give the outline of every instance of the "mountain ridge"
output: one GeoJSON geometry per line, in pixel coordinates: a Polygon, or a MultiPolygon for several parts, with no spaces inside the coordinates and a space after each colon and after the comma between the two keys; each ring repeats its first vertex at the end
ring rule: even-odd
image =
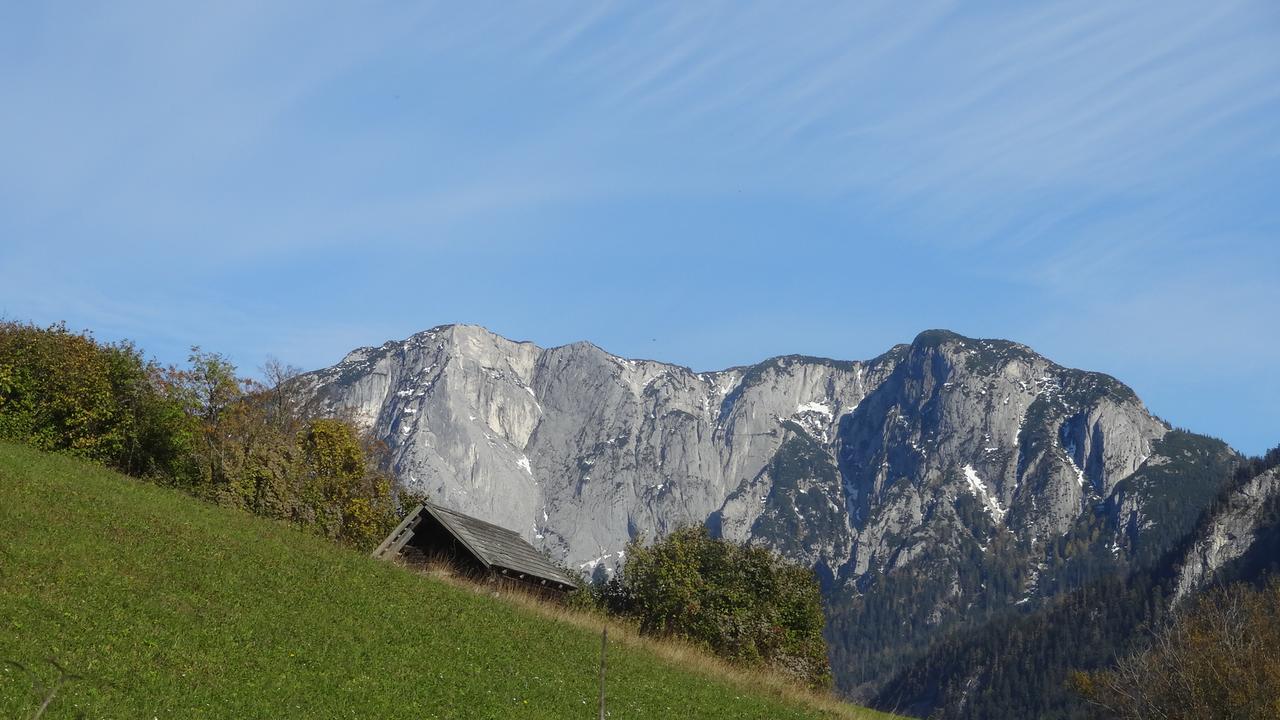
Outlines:
{"type": "MultiPolygon", "coordinates": [[[[579,345],[589,347],[615,358],[637,362],[652,363],[685,370],[694,375],[715,374],[747,369],[780,360],[801,360],[817,362],[871,364],[917,345],[930,345],[950,340],[972,343],[999,343],[1038,355],[1029,345],[1004,338],[974,338],[945,328],[932,328],[919,331],[911,342],[897,343],[879,354],[867,359],[853,359],[803,353],[785,353],[766,356],[755,362],[698,370],[689,365],[650,357],[633,357],[614,353],[590,340],[581,339],[555,345],[543,345],[535,340],[509,338],[478,323],[455,322],[441,324],[416,332],[401,340],[388,340],[379,345],[358,346],[347,352],[335,365],[340,365],[357,353],[374,351],[408,342],[416,337],[454,329],[477,330],[517,345],[529,345],[542,350],[557,350],[579,345]]],[[[1118,378],[1103,372],[1058,365],[1064,369],[1104,376],[1119,383],[1118,378]]]]}
{"type": "MultiPolygon", "coordinates": [[[[867,361],[780,354],[753,364],[701,372],[660,361],[619,357],[585,340],[545,349],[530,341],[513,341],[474,325],[441,325],[400,340],[354,350],[336,365],[299,376],[296,386],[316,413],[347,413],[388,444],[392,469],[406,484],[466,513],[515,529],[554,558],[597,577],[613,570],[633,539],[658,537],[683,524],[708,524],[719,537],[767,546],[816,570],[828,596],[833,656],[860,644],[849,637],[880,593],[887,603],[907,586],[929,586],[913,619],[931,636],[954,623],[1061,590],[1062,538],[1107,502],[1140,514],[1162,490],[1157,482],[1135,489],[1122,483],[1149,462],[1168,462],[1156,446],[1173,428],[1149,412],[1133,390],[1111,375],[1064,367],[1013,341],[968,338],[947,330],[927,330],[867,361]]],[[[1124,537],[1145,532],[1142,521],[1109,524],[1079,542],[1125,561],[1135,544],[1124,537]]],[[[859,693],[870,677],[848,674],[838,679],[846,691],[859,693]]]]}
{"type": "MultiPolygon", "coordinates": [[[[360,367],[416,342],[461,334],[473,343],[477,334],[535,355],[597,355],[611,364],[642,368],[643,390],[649,390],[658,379],[675,373],[713,383],[723,388],[726,382],[731,386],[723,392],[721,414],[729,412],[745,390],[767,380],[769,376],[800,366],[835,368],[858,373],[870,368],[895,367],[913,351],[929,351],[951,344],[973,349],[967,363],[977,369],[990,371],[996,363],[1005,367],[1013,360],[1043,360],[1042,367],[1058,374],[1082,373],[1084,378],[1095,379],[1107,394],[1118,389],[1120,402],[1136,402],[1141,412],[1149,414],[1131,390],[1111,376],[1065,367],[1042,358],[1025,345],[1005,340],[967,338],[951,331],[937,329],[920,332],[911,344],[900,344],[869,360],[844,360],[795,354],[773,356],[754,364],[698,372],[688,367],[655,360],[625,358],[611,353],[588,341],[579,341],[545,349],[528,340],[510,340],[476,325],[445,324],[417,333],[402,341],[389,341],[377,347],[370,346],[354,349],[332,368],[305,374],[303,383],[312,385],[310,394],[313,401],[324,387],[352,379],[359,373],[360,367]],[[336,379],[332,373],[337,369],[343,370],[336,379]]],[[[327,403],[327,410],[356,408],[357,419],[372,428],[384,408],[375,408],[368,397],[347,397],[327,403]]],[[[829,391],[826,397],[796,403],[794,410],[781,417],[789,419],[807,409],[820,414],[831,409],[820,399],[834,400],[829,391]]],[[[539,399],[527,369],[515,374],[527,380],[521,384],[536,404],[539,399]]],[[[863,387],[856,401],[851,397],[840,409],[851,413],[871,391],[863,387]]],[[[1166,423],[1150,416],[1163,429],[1147,433],[1160,436],[1169,429],[1166,423]]],[[[837,419],[832,416],[824,434],[833,436],[837,419]]],[[[1089,459],[1082,455],[1076,469],[1082,475],[1089,459]]],[[[517,437],[522,450],[531,431],[517,437]]],[[[811,416],[807,425],[811,428],[823,418],[811,416]]],[[[409,472],[406,478],[411,484],[418,482],[416,474],[409,472]]],[[[1101,470],[1092,466],[1089,471],[1096,477],[1101,470]]],[[[1088,446],[1088,439],[1080,436],[1081,446],[1088,446]]],[[[717,416],[717,424],[729,419],[717,416]]],[[[393,439],[388,444],[394,447],[399,444],[393,439]]]]}

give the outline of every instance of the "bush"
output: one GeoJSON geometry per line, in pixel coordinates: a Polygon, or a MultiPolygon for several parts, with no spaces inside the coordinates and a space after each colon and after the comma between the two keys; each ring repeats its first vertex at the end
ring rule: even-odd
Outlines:
{"type": "Polygon", "coordinates": [[[134,476],[185,478],[192,476],[191,453],[197,428],[184,412],[183,404],[165,393],[158,366],[145,361],[131,343],[101,344],[87,333],[72,333],[61,324],[43,328],[21,323],[0,322],[0,439],[24,443],[42,450],[64,452],[101,463],[134,476]]]}
{"type": "Polygon", "coordinates": [[[272,387],[237,376],[235,366],[222,356],[193,348],[186,368],[162,368],[145,360],[130,343],[102,344],[87,333],[72,333],[62,324],[41,328],[28,324],[0,322],[0,438],[92,460],[129,474],[176,486],[219,504],[290,521],[361,548],[372,548],[398,521],[402,514],[391,478],[378,467],[385,451],[346,421],[306,418],[301,403],[289,390],[296,370],[269,363],[267,373],[272,387]]]}
{"type": "Polygon", "coordinates": [[[188,414],[199,420],[203,439],[196,454],[202,477],[193,490],[219,504],[289,521],[363,549],[373,548],[399,521],[403,509],[397,504],[392,479],[378,467],[383,455],[378,443],[362,435],[350,421],[307,417],[300,398],[292,392],[295,369],[268,366],[271,387],[237,376],[236,368],[223,356],[193,348],[187,368],[167,370],[168,386],[185,404],[188,414]]]}
{"type": "Polygon", "coordinates": [[[648,548],[635,541],[628,548],[623,573],[598,590],[602,603],[612,612],[637,619],[643,634],[678,636],[703,645],[722,657],[746,666],[766,666],[796,678],[813,687],[829,687],[831,678],[823,632],[824,621],[818,583],[810,570],[786,563],[770,551],[711,538],[703,526],[680,529],[648,548]]]}

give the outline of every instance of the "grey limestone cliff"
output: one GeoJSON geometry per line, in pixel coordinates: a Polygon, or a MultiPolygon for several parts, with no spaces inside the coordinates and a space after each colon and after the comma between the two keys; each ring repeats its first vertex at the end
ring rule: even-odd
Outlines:
{"type": "Polygon", "coordinates": [[[724,537],[766,545],[818,569],[830,584],[907,564],[944,536],[985,545],[1000,534],[1028,547],[1068,531],[1075,519],[1141,466],[1168,427],[1148,413],[1131,390],[1108,376],[1062,368],[1019,344],[931,331],[868,362],[789,356],[711,373],[653,361],[619,358],[585,342],[547,349],[502,338],[479,327],[455,325],[434,328],[405,340],[353,351],[336,366],[306,374],[299,381],[314,409],[349,414],[389,444],[394,470],[406,485],[428,492],[437,502],[518,531],[557,559],[590,572],[615,567],[630,539],[657,537],[682,524],[706,523],[724,537]],[[964,508],[978,507],[984,519],[976,524],[964,508]]]}
{"type": "Polygon", "coordinates": [[[1263,523],[1268,504],[1274,505],[1280,498],[1280,470],[1274,468],[1247,480],[1229,492],[1224,501],[1215,508],[1202,532],[1197,535],[1178,568],[1174,589],[1174,602],[1180,600],[1212,581],[1220,570],[1249,551],[1263,523]]]}

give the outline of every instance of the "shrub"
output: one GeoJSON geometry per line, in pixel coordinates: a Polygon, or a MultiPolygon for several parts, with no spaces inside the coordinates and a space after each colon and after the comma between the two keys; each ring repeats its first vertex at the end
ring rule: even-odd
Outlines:
{"type": "Polygon", "coordinates": [[[628,547],[624,572],[599,590],[602,603],[612,612],[636,619],[645,634],[678,636],[703,645],[722,657],[746,666],[767,666],[796,678],[815,688],[830,686],[830,670],[822,632],[824,623],[818,583],[810,570],[787,563],[768,550],[713,539],[703,526],[680,529],[648,548],[635,541],[628,547]]]}
{"type": "Polygon", "coordinates": [[[385,448],[367,439],[349,421],[306,418],[289,382],[297,372],[276,363],[266,368],[273,387],[236,376],[236,367],[223,356],[193,348],[186,368],[163,368],[145,360],[130,343],[103,344],[87,333],[72,333],[61,324],[46,328],[4,321],[0,325],[0,438],[96,461],[126,473],[175,485],[219,504],[294,522],[358,547],[373,547],[398,521],[402,511],[390,477],[379,469],[385,448]]]}
{"type": "Polygon", "coordinates": [[[87,333],[69,332],[63,324],[42,328],[27,324],[0,322],[0,438],[31,445],[42,450],[63,452],[96,461],[135,476],[191,477],[190,454],[197,430],[180,402],[165,393],[158,366],[148,363],[130,343],[102,344],[87,333]]]}

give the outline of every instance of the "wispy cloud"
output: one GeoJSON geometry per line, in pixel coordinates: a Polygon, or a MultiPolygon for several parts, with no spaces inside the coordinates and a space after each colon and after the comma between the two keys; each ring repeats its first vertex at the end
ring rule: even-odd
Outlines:
{"type": "MultiPolygon", "coordinates": [[[[358,334],[446,321],[471,308],[487,308],[471,320],[533,318],[553,337],[581,335],[573,321],[621,283],[660,294],[668,284],[703,302],[717,295],[687,287],[703,281],[741,300],[739,314],[722,320],[741,344],[735,362],[756,351],[756,317],[815,317],[809,327],[871,332],[868,318],[855,325],[841,306],[877,307],[875,333],[900,325],[907,337],[965,296],[974,308],[998,307],[1009,334],[1060,327],[1065,347],[1101,347],[1150,314],[1187,318],[1183,326],[1149,318],[1146,325],[1222,337],[1225,328],[1257,327],[1276,304],[1274,243],[1280,224],[1280,56],[1280,8],[1262,0],[1103,3],[725,2],[432,4],[318,8],[314,3],[221,2],[192,8],[138,1],[83,7],[11,2],[0,13],[0,309],[101,323],[145,340],[148,327],[180,327],[164,344],[231,325],[266,329],[229,338],[255,358],[273,338],[310,353],[320,346],[306,312],[323,301],[344,344],[358,334]],[[648,254],[696,247],[704,257],[746,257],[732,277],[649,261],[648,254]],[[409,281],[351,280],[351,266],[382,269],[409,281]],[[885,292],[909,292],[923,299],[880,306],[885,292]],[[782,276],[809,263],[824,280],[782,276]],[[798,254],[786,263],[753,259],[768,252],[798,254]],[[261,275],[283,286],[260,298],[261,275]],[[1196,288],[1230,287],[1206,300],[1196,288]],[[895,273],[910,278],[910,287],[890,287],[895,273]],[[438,272],[443,255],[463,268],[438,272]]],[[[1190,353],[1187,368],[1211,361],[1173,332],[1143,332],[1152,352],[1190,353]]],[[[630,303],[638,327],[678,323],[666,304],[630,303]]],[[[1250,352],[1276,359],[1280,344],[1258,334],[1250,352]]],[[[671,329],[674,337],[702,336],[701,324],[671,329]]]]}
{"type": "MultiPolygon", "coordinates": [[[[1217,189],[1213,176],[1246,163],[1273,162],[1280,112],[1280,57],[1273,50],[1278,13],[1265,3],[1049,4],[980,8],[933,2],[838,6],[753,3],[654,3],[635,8],[537,6],[320,17],[306,5],[217,4],[193,16],[150,5],[126,7],[98,17],[45,17],[41,22],[56,55],[30,58],[31,73],[12,72],[12,111],[0,129],[11,141],[3,186],[50,213],[81,206],[139,216],[161,187],[184,218],[210,205],[207,186],[252,164],[252,156],[294,130],[308,131],[307,103],[345,87],[353,71],[398,57],[480,73],[496,71],[531,78],[530,92],[554,93],[565,102],[541,116],[530,112],[523,139],[494,146],[483,129],[451,139],[442,159],[469,153],[454,171],[485,166],[509,177],[560,177],[590,192],[602,183],[623,183],[627,191],[661,190],[673,184],[722,193],[728,183],[815,194],[863,193],[922,222],[983,221],[994,235],[1040,214],[1069,212],[1112,195],[1185,197],[1217,189]],[[993,199],[1005,196],[1004,220],[992,220],[993,199]],[[614,164],[630,164],[636,173],[620,179],[614,164]],[[56,138],[58,147],[16,138],[56,138]]],[[[360,138],[320,134],[336,157],[360,138]]],[[[497,107],[516,114],[503,128],[519,124],[521,95],[497,107]]],[[[482,93],[488,79],[478,74],[463,81],[482,93]]]]}

